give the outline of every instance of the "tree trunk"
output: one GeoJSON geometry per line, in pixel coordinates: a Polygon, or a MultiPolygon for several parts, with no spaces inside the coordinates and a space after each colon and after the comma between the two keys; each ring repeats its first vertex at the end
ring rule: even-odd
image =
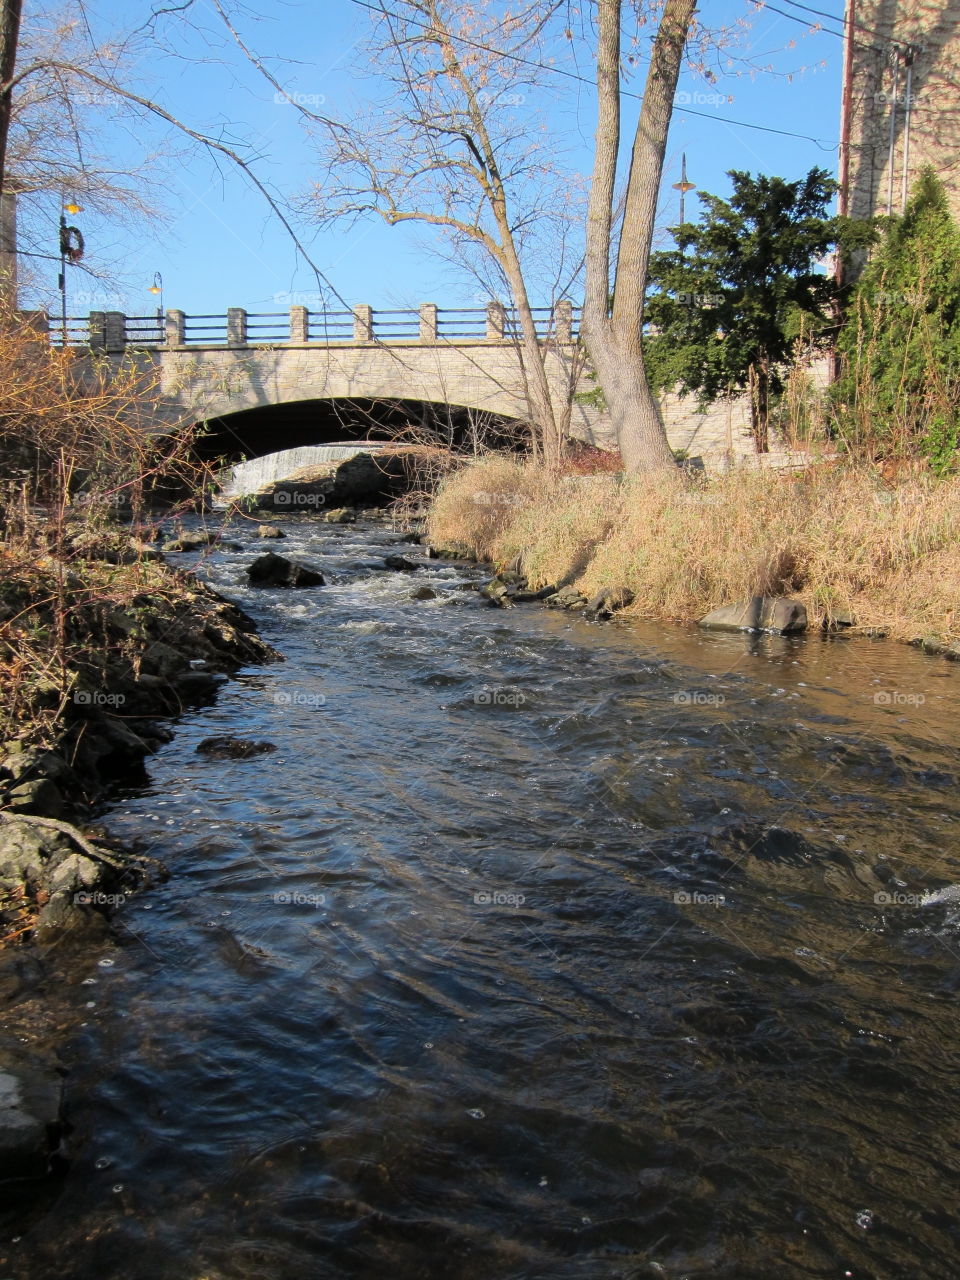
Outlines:
{"type": "Polygon", "coordinates": [[[503,256],[501,263],[515,303],[520,324],[520,350],[526,384],[526,393],[539,436],[545,462],[550,469],[560,464],[561,440],[546,367],[546,350],[539,340],[522,270],[504,210],[497,206],[495,211],[501,231],[503,256]]]}
{"type": "Polygon", "coordinates": [[[10,85],[14,72],[17,53],[22,6],[23,0],[0,0],[0,197],[4,194],[6,174],[6,155],[12,104],[12,91],[10,85]]]}
{"type": "Polygon", "coordinates": [[[751,365],[749,369],[749,393],[751,417],[751,428],[756,454],[769,452],[768,424],[769,412],[769,368],[765,359],[759,366],[751,365]]]}
{"type": "Polygon", "coordinates": [[[758,382],[758,430],[756,446],[758,453],[768,453],[769,447],[770,374],[769,363],[765,355],[760,364],[758,382]]]}
{"type": "Polygon", "coordinates": [[[588,222],[587,264],[583,327],[585,344],[596,369],[627,470],[674,470],[676,463],[666,437],[659,406],[646,377],[641,342],[643,302],[668,130],[684,46],[696,0],[667,0],[653,48],[633,149],[615,276],[612,317],[609,313],[611,230],[616,164],[620,136],[619,77],[621,0],[598,0],[598,126],[588,222]]]}
{"type": "Polygon", "coordinates": [[[625,469],[629,472],[660,471],[675,473],[677,469],[676,459],[667,439],[657,403],[651,392],[642,360],[619,349],[616,336],[611,327],[606,336],[594,343],[591,352],[599,383],[602,389],[625,469]],[[656,413],[652,416],[646,411],[651,400],[656,413]]]}

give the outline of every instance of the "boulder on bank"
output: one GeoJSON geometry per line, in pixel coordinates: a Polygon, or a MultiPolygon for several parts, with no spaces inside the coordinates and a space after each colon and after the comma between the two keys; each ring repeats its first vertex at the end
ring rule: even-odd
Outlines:
{"type": "Polygon", "coordinates": [[[49,1171],[50,1162],[59,1145],[59,1127],[62,1096],[62,1080],[58,1073],[42,1060],[0,1048],[0,1181],[41,1178],[49,1171]]]}
{"type": "Polygon", "coordinates": [[[162,553],[176,553],[197,551],[207,546],[216,544],[220,539],[220,534],[213,532],[196,532],[194,533],[186,533],[162,545],[162,553]]]}
{"type": "Polygon", "coordinates": [[[495,577],[479,589],[479,594],[485,598],[492,606],[503,608],[512,607],[513,602],[508,584],[500,577],[495,577]]]}
{"type": "Polygon", "coordinates": [[[699,626],[710,629],[741,631],[761,631],[777,634],[790,634],[804,631],[807,626],[807,615],[804,605],[797,601],[781,597],[756,596],[746,601],[726,605],[714,610],[699,621],[699,626]]]}
{"type": "Polygon", "coordinates": [[[5,796],[6,807],[9,811],[26,813],[54,819],[58,819],[64,814],[66,806],[60,790],[52,780],[46,777],[34,777],[10,789],[5,796]]]}
{"type": "Polygon", "coordinates": [[[586,598],[574,586],[566,586],[546,597],[546,602],[549,607],[568,609],[576,609],[584,607],[587,603],[586,598]]]}
{"type": "Polygon", "coordinates": [[[604,588],[588,601],[584,609],[584,613],[587,617],[597,621],[606,620],[612,617],[614,613],[628,606],[634,600],[634,593],[629,589],[622,587],[616,588],[604,588]]]}
{"type": "Polygon", "coordinates": [[[523,590],[519,590],[513,593],[511,598],[516,603],[523,603],[547,601],[552,596],[556,594],[557,589],[555,584],[551,584],[535,591],[523,590]]]}
{"type": "Polygon", "coordinates": [[[452,561],[464,561],[472,563],[476,562],[476,556],[463,544],[457,546],[437,547],[428,544],[427,551],[428,558],[452,561]]]}
{"type": "Polygon", "coordinates": [[[319,571],[292,561],[271,552],[267,552],[260,556],[246,569],[251,585],[271,587],[272,586],[289,588],[298,587],[310,587],[324,585],[325,579],[319,571]]]}

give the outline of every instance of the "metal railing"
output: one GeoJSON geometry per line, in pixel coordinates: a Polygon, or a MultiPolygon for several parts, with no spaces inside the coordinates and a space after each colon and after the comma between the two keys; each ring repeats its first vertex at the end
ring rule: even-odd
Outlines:
{"type": "MultiPolygon", "coordinates": [[[[417,309],[375,309],[361,305],[350,311],[311,311],[301,306],[282,312],[255,313],[232,308],[228,314],[191,315],[172,310],[163,315],[127,316],[117,312],[93,312],[86,316],[67,316],[66,327],[58,317],[48,318],[50,341],[57,346],[88,347],[113,353],[128,348],[235,347],[286,344],[431,343],[516,342],[522,332],[516,308],[497,305],[468,308],[438,308],[431,304],[417,309]]],[[[568,341],[577,339],[582,308],[563,302],[557,306],[531,309],[539,339],[568,341]]]]}
{"type": "Polygon", "coordinates": [[[165,320],[163,315],[155,315],[146,317],[124,317],[124,329],[125,345],[136,347],[150,347],[165,344],[165,320]]]}

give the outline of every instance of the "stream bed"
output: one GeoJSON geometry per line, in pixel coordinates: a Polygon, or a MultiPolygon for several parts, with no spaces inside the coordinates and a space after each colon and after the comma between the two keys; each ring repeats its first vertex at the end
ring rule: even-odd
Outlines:
{"type": "Polygon", "coordinates": [[[483,571],[430,560],[384,525],[338,526],[301,518],[273,548],[322,568],[327,586],[295,591],[250,589],[243,570],[262,546],[210,556],[203,576],[246,609],[287,662],[240,673],[148,762],[150,786],[118,794],[103,823],[171,868],[170,880],[117,910],[116,937],[65,973],[52,998],[73,1010],[67,1044],[70,1168],[54,1196],[0,1243],[0,1280],[341,1280],[571,1280],[957,1277],[960,1273],[960,1042],[956,1013],[960,968],[960,667],[891,642],[838,636],[760,637],[633,621],[599,625],[533,605],[495,611],[470,590],[483,571]],[[270,741],[276,751],[239,760],[210,760],[195,748],[219,733],[270,741]],[[423,562],[412,574],[383,568],[391,552],[423,562]]]}

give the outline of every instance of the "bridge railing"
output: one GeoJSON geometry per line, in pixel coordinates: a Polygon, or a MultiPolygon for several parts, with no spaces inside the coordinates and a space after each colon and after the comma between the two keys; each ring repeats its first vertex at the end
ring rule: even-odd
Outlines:
{"type": "MultiPolygon", "coordinates": [[[[417,309],[377,309],[364,305],[341,311],[312,311],[297,305],[284,312],[256,313],[233,307],[224,314],[191,315],[175,309],[149,316],[131,317],[119,312],[92,312],[86,317],[49,318],[46,322],[52,344],[117,353],[129,348],[241,347],[285,345],[353,345],[369,343],[434,344],[477,342],[517,342],[522,330],[516,309],[493,301],[483,308],[440,308],[428,302],[417,309]]],[[[542,341],[571,342],[578,337],[581,308],[563,299],[553,307],[532,308],[535,330],[542,341]]]]}

